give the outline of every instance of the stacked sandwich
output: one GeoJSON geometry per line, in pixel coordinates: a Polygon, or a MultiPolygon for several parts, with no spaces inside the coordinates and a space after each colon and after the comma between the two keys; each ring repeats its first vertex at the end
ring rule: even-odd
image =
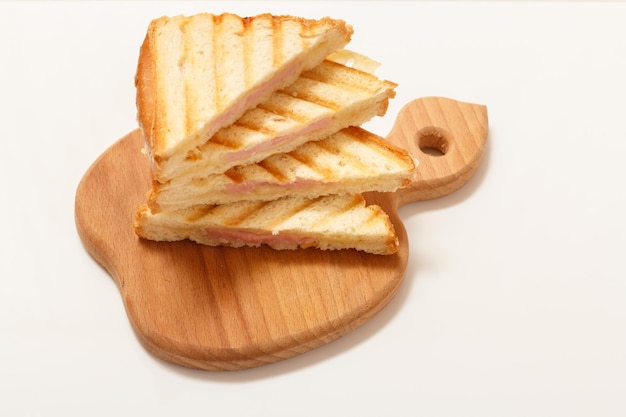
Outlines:
{"type": "Polygon", "coordinates": [[[359,126],[373,117],[384,115],[396,85],[372,75],[377,63],[364,56],[344,49],[354,30],[343,21],[327,18],[316,20],[266,14],[245,18],[231,14],[164,17],[152,21],[141,49],[136,77],[138,120],[145,138],[145,152],[151,161],[153,180],[145,204],[137,210],[134,224],[137,235],[148,240],[169,241],[189,239],[201,244],[237,247],[267,245],[275,249],[317,248],[322,249],[354,249],[376,254],[389,254],[397,251],[398,241],[388,216],[376,205],[367,206],[361,193],[369,191],[394,191],[409,184],[415,167],[412,159],[407,153],[359,126]]]}

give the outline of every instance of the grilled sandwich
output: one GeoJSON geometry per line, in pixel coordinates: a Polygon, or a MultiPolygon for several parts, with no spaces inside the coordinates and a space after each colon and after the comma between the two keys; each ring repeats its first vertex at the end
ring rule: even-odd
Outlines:
{"type": "Polygon", "coordinates": [[[224,205],[201,205],[178,210],[153,212],[145,205],[137,213],[135,220],[135,229],[138,236],[157,241],[176,241],[188,239],[204,245],[237,247],[266,245],[279,250],[303,248],[315,248],[323,250],[353,249],[379,255],[387,255],[397,252],[398,242],[392,223],[379,206],[374,205],[366,206],[364,198],[358,195],[336,195],[311,198],[297,197],[287,197],[267,202],[242,201],[224,205]]]}
{"type": "Polygon", "coordinates": [[[160,18],[152,22],[141,49],[136,78],[138,119],[146,140],[146,150],[153,164],[153,184],[146,203],[135,212],[134,227],[138,237],[158,241],[191,240],[204,245],[237,247],[266,245],[275,249],[318,248],[323,250],[354,249],[374,254],[396,253],[398,242],[391,220],[378,205],[367,206],[361,191],[393,191],[408,183],[416,165],[406,151],[395,148],[383,139],[357,126],[387,111],[388,100],[395,96],[395,83],[380,79],[373,74],[378,64],[365,56],[343,49],[350,39],[353,29],[342,21],[326,18],[315,21],[286,16],[261,15],[243,19],[232,14],[214,15],[202,14],[189,17],[160,18]]]}
{"type": "Polygon", "coordinates": [[[353,29],[343,21],[328,18],[310,20],[289,16],[275,16],[267,14],[246,18],[227,13],[222,15],[202,14],[190,16],[162,17],[151,22],[140,51],[136,76],[138,120],[147,142],[146,150],[151,154],[155,176],[161,181],[176,177],[185,159],[197,157],[197,148],[213,137],[218,130],[235,122],[249,109],[268,99],[273,92],[294,82],[302,72],[318,65],[331,53],[343,47],[349,42],[353,29]]]}
{"type": "Polygon", "coordinates": [[[289,196],[311,197],[334,194],[355,194],[369,191],[390,192],[409,185],[416,165],[406,150],[395,147],[382,138],[360,127],[348,127],[323,140],[307,142],[290,152],[271,155],[258,163],[236,166],[223,173],[195,177],[190,180],[185,178],[173,180],[165,184],[155,182],[148,198],[148,204],[153,211],[178,209],[203,204],[224,204],[242,200],[271,200],[289,196]]]}

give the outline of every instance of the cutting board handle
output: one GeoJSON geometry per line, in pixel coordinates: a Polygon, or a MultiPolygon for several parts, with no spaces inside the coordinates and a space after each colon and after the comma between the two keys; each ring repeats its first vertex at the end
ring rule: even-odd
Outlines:
{"type": "Polygon", "coordinates": [[[483,105],[462,102],[442,97],[425,97],[410,102],[402,108],[392,129],[387,138],[391,142],[408,150],[418,163],[414,179],[410,186],[395,192],[398,207],[408,203],[444,196],[458,189],[470,179],[479,164],[487,142],[488,122],[487,108],[483,105]]]}

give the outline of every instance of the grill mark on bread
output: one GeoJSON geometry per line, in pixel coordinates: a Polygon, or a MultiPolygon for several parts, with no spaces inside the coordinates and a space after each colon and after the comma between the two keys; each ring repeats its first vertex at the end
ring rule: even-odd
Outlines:
{"type": "Polygon", "coordinates": [[[283,181],[288,181],[289,177],[282,172],[278,167],[271,163],[272,162],[268,159],[259,162],[256,165],[263,169],[277,180],[282,182],[283,181]]]}
{"type": "MultiPolygon", "coordinates": [[[[315,158],[312,152],[310,152],[303,146],[285,154],[289,157],[295,160],[299,163],[306,166],[320,175],[325,178],[330,178],[334,177],[334,172],[333,167],[325,166],[321,166],[315,162],[315,158]]],[[[317,146],[315,142],[308,143],[309,147],[317,146]]],[[[323,150],[318,147],[318,152],[323,150]]]]}
{"type": "MultiPolygon", "coordinates": [[[[371,206],[370,207],[370,214],[366,220],[365,221],[366,224],[369,225],[376,223],[379,218],[380,215],[385,213],[379,206],[373,205],[371,206]]],[[[394,226],[390,223],[388,224],[392,227],[394,226]]]]}
{"type": "Polygon", "coordinates": [[[351,199],[344,205],[343,209],[342,209],[344,213],[349,211],[352,210],[358,206],[363,205],[364,205],[364,198],[360,195],[353,195],[351,199]]]}
{"type": "Polygon", "coordinates": [[[375,148],[382,157],[382,155],[391,160],[401,160],[405,163],[407,167],[413,164],[411,157],[406,153],[401,152],[384,139],[365,130],[357,127],[349,127],[344,129],[355,139],[371,148],[375,148]]]}
{"type": "Polygon", "coordinates": [[[207,143],[208,144],[204,144],[199,148],[201,152],[202,152],[205,147],[210,143],[210,144],[220,146],[231,150],[234,149],[234,145],[231,140],[230,142],[228,138],[228,137],[224,135],[220,135],[218,131],[218,134],[214,135],[207,143]]]}
{"type": "Polygon", "coordinates": [[[243,56],[245,39],[243,35],[244,33],[244,26],[241,18],[230,14],[222,14],[215,27],[214,36],[214,47],[218,53],[217,58],[214,62],[220,65],[216,69],[217,104],[216,109],[222,111],[228,107],[233,99],[243,87],[244,91],[248,86],[245,81],[246,73],[243,56]]]}
{"type": "Polygon", "coordinates": [[[259,211],[272,202],[256,201],[258,202],[245,202],[237,206],[228,206],[212,204],[210,205],[197,205],[190,208],[185,216],[186,221],[191,223],[200,222],[205,216],[213,215],[218,218],[221,218],[220,222],[223,226],[230,227],[235,227],[240,225],[246,221],[251,215],[259,211]]]}
{"type": "MultiPolygon", "coordinates": [[[[280,93],[287,94],[296,99],[305,101],[327,108],[334,112],[340,110],[343,106],[343,104],[336,101],[325,91],[318,91],[314,88],[306,88],[299,91],[292,91],[286,90],[280,93]]],[[[309,80],[319,84],[323,84],[331,86],[331,84],[320,82],[316,80],[309,79],[309,80]]],[[[308,78],[300,76],[303,80],[308,78]]]]}
{"type": "Polygon", "coordinates": [[[271,202],[260,201],[252,203],[252,202],[241,210],[235,213],[229,214],[223,221],[224,226],[235,226],[239,225],[245,221],[249,217],[254,213],[260,211],[262,208],[271,203],[271,202]]]}
{"type": "Polygon", "coordinates": [[[245,117],[245,115],[232,124],[233,125],[250,130],[259,132],[268,135],[280,133],[276,131],[263,126],[261,124],[264,120],[265,117],[270,118],[274,113],[262,108],[258,108],[254,110],[256,111],[261,110],[266,113],[263,117],[245,117]]]}
{"type": "Polygon", "coordinates": [[[191,223],[196,222],[203,217],[207,215],[214,209],[219,206],[215,205],[198,205],[200,206],[195,206],[189,210],[189,213],[185,216],[185,220],[191,223]]]}
{"type": "Polygon", "coordinates": [[[243,43],[244,75],[245,86],[249,86],[253,83],[251,77],[252,77],[251,72],[249,69],[254,64],[250,62],[251,48],[253,30],[252,25],[253,19],[248,17],[242,19],[243,27],[243,35],[242,33],[243,43]]]}
{"type": "MultiPolygon", "coordinates": [[[[309,115],[300,113],[296,109],[298,105],[289,105],[283,106],[279,104],[273,104],[272,99],[258,105],[257,108],[284,118],[292,120],[302,124],[309,122],[309,115]]],[[[299,100],[302,101],[307,101],[314,104],[331,109],[332,109],[314,101],[308,100],[302,95],[298,94],[297,96],[283,91],[274,92],[275,96],[281,96],[289,101],[295,102],[299,100]]]]}
{"type": "Polygon", "coordinates": [[[382,142],[378,140],[378,136],[371,134],[365,130],[355,127],[349,127],[345,129],[349,134],[352,137],[362,143],[366,144],[371,143],[375,141],[378,146],[382,142]]]}
{"type": "Polygon", "coordinates": [[[392,89],[398,86],[396,84],[386,80],[380,80],[373,74],[353,68],[345,66],[329,60],[325,60],[322,64],[304,72],[300,76],[305,78],[336,86],[348,91],[366,91],[369,95],[378,92],[380,87],[392,89]]]}
{"type": "Polygon", "coordinates": [[[229,178],[229,179],[235,183],[239,184],[246,180],[247,177],[245,175],[242,171],[236,167],[233,167],[225,172],[224,175],[229,178]]]}
{"type": "Polygon", "coordinates": [[[314,91],[300,91],[297,96],[291,96],[299,100],[308,101],[308,102],[324,107],[333,111],[338,111],[344,106],[328,96],[322,94],[318,94],[314,91]]]}
{"type": "Polygon", "coordinates": [[[207,143],[200,147],[201,150],[210,144],[213,145],[217,145],[226,148],[230,150],[235,150],[240,146],[237,142],[230,139],[227,135],[223,135],[218,133],[219,134],[214,135],[207,143]]]}
{"type": "Polygon", "coordinates": [[[215,111],[215,100],[216,96],[215,75],[216,68],[215,59],[215,41],[216,21],[214,17],[203,16],[195,19],[185,19],[180,23],[184,41],[183,52],[184,63],[182,68],[181,77],[185,84],[185,96],[182,110],[186,119],[186,133],[190,135],[202,129],[203,121],[211,112],[215,111]],[[199,84],[203,88],[198,88],[199,84]]]}
{"type": "Polygon", "coordinates": [[[332,139],[318,141],[316,142],[312,142],[309,144],[323,150],[330,155],[343,155],[347,157],[348,161],[345,165],[349,165],[353,169],[365,173],[372,171],[371,167],[365,162],[361,160],[360,156],[353,153],[343,147],[337,145],[337,140],[332,140],[335,138],[330,138],[332,139]]]}
{"type": "Polygon", "coordinates": [[[285,154],[300,163],[310,168],[319,172],[319,166],[315,163],[314,156],[310,155],[301,147],[285,154]]]}
{"type": "Polygon", "coordinates": [[[283,61],[283,50],[282,46],[283,40],[283,32],[281,29],[282,22],[277,19],[273,18],[271,23],[273,28],[272,39],[272,44],[273,49],[272,54],[274,66],[279,66],[283,61]]]}
{"type": "MultiPolygon", "coordinates": [[[[313,225],[314,228],[319,228],[326,224],[333,223],[335,219],[356,208],[365,204],[364,198],[359,194],[354,194],[356,195],[347,196],[343,200],[343,204],[340,206],[335,204],[332,214],[328,216],[324,216],[313,225]]],[[[326,204],[326,201],[333,198],[333,196],[323,196],[315,199],[315,204],[326,204]]]]}
{"type": "Polygon", "coordinates": [[[190,44],[190,37],[184,35],[187,31],[187,27],[190,22],[189,20],[184,20],[179,23],[179,30],[183,33],[182,40],[183,43],[181,53],[179,57],[177,67],[184,84],[183,85],[184,88],[182,92],[183,97],[181,103],[184,108],[183,110],[185,115],[184,128],[185,133],[189,134],[191,130],[192,121],[195,116],[192,112],[189,105],[192,95],[191,86],[189,81],[189,77],[186,77],[187,71],[191,45],[190,44]]]}
{"type": "MultiPolygon", "coordinates": [[[[216,41],[218,34],[218,24],[221,20],[221,15],[219,16],[214,15],[213,18],[212,32],[211,36],[212,40],[212,62],[219,62],[219,49],[216,41]]],[[[217,110],[221,108],[220,99],[219,88],[220,75],[214,65],[213,70],[213,84],[214,90],[213,94],[214,98],[214,104],[217,110]]]]}
{"type": "Polygon", "coordinates": [[[281,206],[280,216],[274,216],[271,220],[267,220],[263,227],[268,230],[272,230],[289,220],[298,214],[308,209],[318,203],[323,197],[312,198],[298,199],[294,200],[287,205],[281,204],[284,199],[276,200],[268,202],[268,209],[273,209],[271,205],[281,206]]]}

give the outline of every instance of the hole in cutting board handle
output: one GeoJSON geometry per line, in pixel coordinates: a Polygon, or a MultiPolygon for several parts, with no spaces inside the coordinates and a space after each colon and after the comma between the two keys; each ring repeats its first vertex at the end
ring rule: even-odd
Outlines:
{"type": "Polygon", "coordinates": [[[425,97],[408,102],[400,111],[388,138],[393,143],[405,148],[418,162],[414,178],[410,185],[395,192],[398,207],[408,203],[441,197],[456,190],[468,181],[479,164],[487,141],[488,121],[487,107],[483,105],[463,102],[443,97],[425,97]]]}
{"type": "Polygon", "coordinates": [[[450,134],[443,129],[433,126],[429,126],[419,130],[416,135],[416,141],[421,152],[430,156],[439,157],[446,155],[449,149],[450,143],[450,134]]]}

